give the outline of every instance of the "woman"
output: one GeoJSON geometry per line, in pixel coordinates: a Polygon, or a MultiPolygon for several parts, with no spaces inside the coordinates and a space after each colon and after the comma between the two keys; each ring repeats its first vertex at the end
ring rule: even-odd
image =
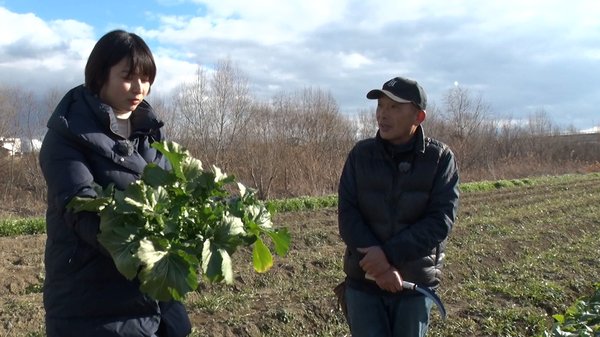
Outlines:
{"type": "Polygon", "coordinates": [[[138,179],[147,163],[155,163],[166,169],[168,163],[161,154],[149,145],[162,139],[161,128],[164,124],[157,119],[151,107],[144,99],[149,93],[156,74],[156,67],[152,53],[144,41],[137,35],[119,29],[106,34],[97,42],[88,59],[85,71],[85,84],[71,89],[59,103],[48,122],[48,131],[44,139],[40,154],[40,164],[47,186],[47,238],[45,254],[46,277],[44,287],[44,305],[46,312],[46,336],[122,336],[175,337],[186,336],[191,329],[187,314],[181,302],[158,302],[140,292],[138,283],[127,279],[118,272],[112,259],[98,242],[99,216],[95,213],[74,213],[65,208],[74,196],[95,197],[94,183],[104,187],[112,183],[119,189],[125,189],[128,184],[138,179]]]}

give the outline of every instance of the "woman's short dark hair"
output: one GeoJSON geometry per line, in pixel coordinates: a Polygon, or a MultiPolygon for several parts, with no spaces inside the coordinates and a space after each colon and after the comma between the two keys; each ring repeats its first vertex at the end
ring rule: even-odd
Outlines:
{"type": "Polygon", "coordinates": [[[140,74],[149,78],[150,85],[153,83],[156,75],[156,65],[152,54],[149,48],[142,38],[135,34],[121,30],[115,30],[107,33],[99,39],[89,56],[85,69],[85,86],[94,93],[98,94],[108,78],[111,68],[125,58],[128,58],[131,66],[127,75],[140,74]]]}

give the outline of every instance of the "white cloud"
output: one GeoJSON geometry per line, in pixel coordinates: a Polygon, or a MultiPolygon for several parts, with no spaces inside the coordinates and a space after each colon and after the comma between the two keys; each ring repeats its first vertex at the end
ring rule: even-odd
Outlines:
{"type": "MultiPolygon", "coordinates": [[[[484,99],[498,115],[512,114],[517,119],[543,107],[555,121],[563,126],[573,122],[581,129],[597,123],[597,110],[600,100],[597,90],[600,86],[600,53],[597,42],[600,38],[600,2],[593,0],[566,1],[561,0],[495,1],[464,0],[448,1],[440,0],[404,2],[400,1],[348,0],[239,1],[235,0],[158,0],[165,7],[153,7],[154,1],[144,8],[146,21],[132,22],[130,26],[151,45],[158,65],[156,91],[164,92],[193,77],[198,66],[210,68],[221,59],[228,58],[246,74],[258,98],[265,99],[280,90],[292,91],[308,86],[330,90],[344,112],[352,113],[371,104],[363,95],[395,75],[411,76],[423,84],[432,102],[442,103],[443,94],[456,82],[484,99]],[[565,109],[577,111],[577,119],[566,113],[565,109]]],[[[7,79],[43,83],[47,81],[81,81],[86,58],[98,37],[94,27],[73,16],[46,22],[34,14],[16,14],[0,6],[0,28],[4,33],[0,35],[0,82],[7,79]]]]}
{"type": "Polygon", "coordinates": [[[168,56],[164,56],[160,53],[155,53],[155,61],[157,65],[157,75],[153,86],[153,90],[161,93],[162,94],[167,94],[182,83],[193,81],[198,67],[198,65],[185,61],[175,59],[168,56]]]}
{"type": "Polygon", "coordinates": [[[89,25],[72,20],[58,20],[46,22],[31,13],[23,14],[18,14],[10,12],[4,8],[0,7],[0,30],[11,33],[4,33],[0,35],[0,47],[3,49],[15,44],[26,44],[32,47],[36,47],[41,50],[46,50],[62,46],[61,44],[68,40],[75,39],[89,39],[93,40],[93,29],[89,25]]]}
{"type": "Polygon", "coordinates": [[[74,75],[73,69],[82,69],[85,60],[95,41],[92,33],[93,29],[89,25],[72,20],[58,20],[46,22],[31,13],[21,14],[13,13],[0,6],[0,30],[8,33],[0,35],[0,69],[3,78],[13,84],[33,87],[57,85],[67,80],[76,81],[83,76],[74,75]]]}
{"type": "Polygon", "coordinates": [[[164,43],[182,44],[197,43],[208,40],[217,39],[233,41],[251,41],[260,45],[270,45],[293,42],[298,42],[304,38],[303,34],[311,32],[316,28],[329,23],[341,20],[346,1],[340,0],[325,1],[321,0],[289,1],[267,0],[248,1],[222,0],[198,1],[193,2],[206,8],[206,14],[201,16],[182,16],[162,15],[155,13],[160,19],[161,26],[157,29],[146,30],[146,34],[157,38],[164,43]]]}
{"type": "Polygon", "coordinates": [[[349,54],[343,53],[339,53],[339,57],[341,60],[341,65],[345,68],[353,69],[357,69],[365,65],[368,65],[374,63],[370,59],[359,53],[354,52],[349,54]]]}
{"type": "Polygon", "coordinates": [[[31,31],[34,31],[36,27],[44,27],[46,24],[32,13],[24,14],[18,14],[11,12],[0,6],[0,28],[4,33],[0,35],[0,46],[4,46],[17,41],[24,36],[30,35],[31,31]],[[15,27],[24,28],[22,29],[15,29],[15,27]]]}
{"type": "Polygon", "coordinates": [[[195,0],[194,2],[206,6],[208,17],[225,18],[238,18],[244,21],[258,23],[262,22],[273,27],[278,27],[283,28],[287,31],[306,31],[327,22],[334,21],[339,17],[341,11],[346,5],[347,2],[342,0],[313,0],[291,1],[267,0],[242,1],[234,0],[195,0]]]}

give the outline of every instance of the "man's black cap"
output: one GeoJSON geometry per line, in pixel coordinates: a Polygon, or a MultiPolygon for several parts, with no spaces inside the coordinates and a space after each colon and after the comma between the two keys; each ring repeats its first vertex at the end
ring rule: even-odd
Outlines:
{"type": "Polygon", "coordinates": [[[414,80],[402,77],[396,77],[383,84],[382,89],[373,89],[367,93],[367,99],[377,99],[381,97],[385,94],[386,96],[395,101],[401,103],[413,103],[419,107],[422,111],[426,109],[427,99],[424,89],[414,80]]]}

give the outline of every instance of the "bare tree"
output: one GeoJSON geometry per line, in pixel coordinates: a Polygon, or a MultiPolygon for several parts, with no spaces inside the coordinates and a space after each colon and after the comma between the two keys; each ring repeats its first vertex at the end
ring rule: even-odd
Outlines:
{"type": "Polygon", "coordinates": [[[557,134],[561,132],[558,127],[554,125],[547,113],[544,109],[537,109],[534,113],[529,115],[528,122],[529,133],[536,136],[545,135],[557,134]]]}
{"type": "Polygon", "coordinates": [[[181,143],[182,124],[178,117],[177,112],[175,108],[173,100],[171,100],[167,97],[159,95],[154,94],[148,97],[148,100],[151,104],[158,118],[165,124],[163,128],[166,137],[171,140],[177,141],[181,143]]]}
{"type": "Polygon", "coordinates": [[[18,98],[22,92],[16,87],[0,86],[0,137],[14,137],[18,136],[19,122],[19,106],[20,106],[18,98]]]}
{"type": "Polygon", "coordinates": [[[284,176],[286,183],[286,188],[295,190],[298,194],[311,194],[318,195],[335,191],[346,153],[355,140],[355,130],[350,119],[341,115],[338,106],[331,94],[320,89],[309,88],[290,94],[281,94],[274,99],[275,110],[280,120],[279,126],[283,129],[281,135],[287,140],[288,148],[284,176]],[[291,181],[296,182],[294,186],[287,185],[291,181]]]}
{"type": "Polygon", "coordinates": [[[451,130],[447,141],[455,151],[459,164],[464,168],[468,168],[472,166],[482,165],[487,166],[491,165],[489,156],[490,152],[485,146],[485,135],[495,135],[495,124],[489,118],[490,108],[487,103],[483,101],[481,95],[474,96],[466,89],[459,86],[456,86],[447,92],[444,98],[445,107],[444,114],[448,128],[451,130]]]}
{"type": "Polygon", "coordinates": [[[362,109],[357,113],[355,121],[356,130],[356,134],[357,140],[371,138],[375,136],[378,129],[375,113],[374,109],[362,109]]]}
{"type": "Polygon", "coordinates": [[[435,104],[432,102],[428,104],[426,112],[426,118],[422,125],[425,131],[425,135],[431,137],[438,139],[442,141],[447,142],[450,138],[450,132],[448,132],[450,129],[447,124],[447,120],[444,119],[441,112],[435,104]]]}
{"type": "Polygon", "coordinates": [[[231,153],[230,149],[240,142],[239,135],[244,135],[242,131],[250,117],[253,100],[249,92],[249,84],[243,73],[228,60],[219,61],[213,72],[209,74],[207,70],[199,67],[195,81],[182,84],[175,92],[173,99],[175,101],[173,115],[178,119],[172,123],[177,129],[175,137],[204,161],[214,164],[224,169],[228,169],[235,158],[227,154],[231,153]]]}
{"type": "Polygon", "coordinates": [[[234,144],[239,143],[238,134],[242,134],[241,129],[244,128],[251,115],[251,105],[253,100],[250,94],[248,81],[244,74],[229,60],[224,60],[219,62],[213,75],[210,87],[210,94],[209,98],[210,110],[213,116],[208,120],[212,123],[211,128],[210,147],[213,151],[214,158],[212,160],[224,168],[228,168],[234,158],[227,158],[225,151],[232,148],[234,144]]]}
{"type": "Polygon", "coordinates": [[[284,170],[282,158],[287,150],[287,146],[278,133],[278,119],[272,107],[267,104],[256,104],[252,109],[252,116],[244,129],[245,133],[242,142],[237,146],[235,151],[237,158],[235,169],[242,180],[250,181],[252,187],[257,189],[259,194],[259,198],[266,199],[270,197],[271,193],[277,182],[276,180],[284,170]]]}
{"type": "Polygon", "coordinates": [[[448,122],[452,129],[453,137],[459,140],[463,140],[476,133],[489,113],[490,108],[483,100],[481,96],[473,96],[468,89],[457,86],[449,90],[444,98],[445,108],[445,114],[448,122]]]}
{"type": "Polygon", "coordinates": [[[8,202],[14,202],[14,196],[18,194],[19,203],[15,203],[13,207],[27,209],[29,201],[42,198],[42,191],[44,185],[39,168],[34,139],[39,137],[43,132],[44,118],[47,114],[41,112],[43,105],[40,100],[36,98],[33,92],[19,87],[1,87],[0,92],[0,137],[12,138],[13,149],[8,157],[0,158],[0,174],[2,178],[2,188],[4,192],[0,198],[10,198],[8,202]]]}
{"type": "Polygon", "coordinates": [[[174,92],[173,97],[173,103],[174,109],[170,119],[165,120],[170,125],[171,129],[170,133],[174,139],[178,139],[185,146],[197,155],[202,160],[206,159],[205,152],[198,149],[205,149],[210,136],[209,129],[210,122],[208,120],[211,116],[207,101],[209,93],[206,71],[202,68],[198,67],[196,74],[195,80],[190,82],[181,84],[174,92]]]}

